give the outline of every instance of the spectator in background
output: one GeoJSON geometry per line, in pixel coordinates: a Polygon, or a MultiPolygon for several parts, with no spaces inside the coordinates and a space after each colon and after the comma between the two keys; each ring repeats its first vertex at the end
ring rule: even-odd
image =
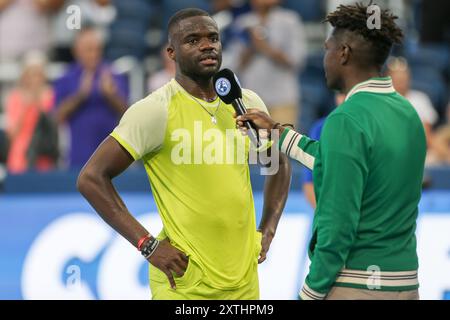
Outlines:
{"type": "Polygon", "coordinates": [[[438,120],[438,115],[433,106],[428,96],[423,92],[411,89],[410,85],[411,83],[411,73],[408,64],[404,58],[393,58],[388,61],[388,73],[392,79],[394,87],[398,93],[405,97],[410,102],[417,112],[424,126],[428,146],[431,145],[433,131],[433,127],[438,120]]]}
{"type": "MultiPolygon", "coordinates": [[[[316,207],[316,201],[314,189],[312,170],[306,167],[303,167],[303,191],[306,199],[314,210],[316,207]]],[[[321,132],[326,119],[326,116],[317,120],[313,125],[309,133],[309,137],[314,140],[320,140],[321,132]]],[[[342,104],[345,100],[345,94],[336,94],[335,99],[336,107],[342,104]]]]}
{"type": "Polygon", "coordinates": [[[54,83],[56,99],[56,116],[59,123],[68,123],[70,136],[68,161],[71,167],[82,167],[101,142],[106,138],[116,125],[119,119],[126,109],[128,94],[128,88],[126,78],[113,73],[111,66],[102,60],[103,52],[103,46],[101,38],[97,31],[91,28],[87,28],[80,31],[75,40],[74,49],[75,63],[71,65],[65,75],[54,83]]]}
{"type": "Polygon", "coordinates": [[[73,5],[75,5],[79,7],[82,14],[81,17],[81,26],[82,28],[87,25],[95,27],[100,32],[102,37],[107,41],[109,34],[109,27],[117,15],[116,9],[111,0],[65,0],[61,9],[56,13],[52,22],[53,40],[52,46],[53,60],[68,62],[72,62],[73,58],[71,50],[71,46],[78,31],[77,29],[71,30],[66,25],[68,17],[67,8],[73,5]]]}
{"type": "MultiPolygon", "coordinates": [[[[40,112],[49,113],[54,105],[54,97],[52,89],[47,83],[44,69],[45,61],[44,55],[34,52],[28,54],[24,62],[24,68],[18,84],[11,92],[8,97],[6,103],[6,129],[10,143],[10,147],[7,159],[7,168],[10,173],[23,173],[30,167],[28,155],[30,146],[40,117],[40,112]]],[[[38,156],[34,162],[35,168],[40,171],[48,170],[54,166],[54,161],[48,157],[44,156],[38,156]]]]}
{"type": "Polygon", "coordinates": [[[297,13],[291,10],[284,9],[279,6],[280,0],[250,0],[252,11],[242,15],[236,20],[237,38],[230,46],[228,51],[230,55],[228,58],[232,67],[237,73],[244,86],[257,92],[265,102],[273,119],[279,122],[296,124],[299,116],[299,91],[298,75],[306,54],[303,25],[297,13]]]}
{"type": "Polygon", "coordinates": [[[220,32],[220,36],[223,48],[226,49],[230,41],[233,37],[233,27],[237,18],[241,15],[250,12],[250,6],[248,1],[244,0],[212,0],[212,10],[214,13],[214,18],[218,25],[220,32]]]}
{"type": "Polygon", "coordinates": [[[439,127],[436,131],[433,138],[431,148],[429,154],[429,165],[450,165],[450,102],[447,107],[446,123],[439,127]]]}
{"type": "Polygon", "coordinates": [[[163,65],[163,69],[150,76],[148,82],[148,89],[150,93],[158,89],[175,77],[176,70],[176,66],[174,61],[170,59],[167,53],[167,45],[161,49],[160,55],[163,65]]]}
{"type": "Polygon", "coordinates": [[[34,50],[47,51],[50,43],[50,16],[61,7],[64,0],[0,0],[0,61],[12,61],[20,59],[30,50],[34,50]]]}

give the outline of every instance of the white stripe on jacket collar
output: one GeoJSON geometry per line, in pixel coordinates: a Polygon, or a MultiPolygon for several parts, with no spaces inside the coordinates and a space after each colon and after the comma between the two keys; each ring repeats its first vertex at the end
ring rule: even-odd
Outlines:
{"type": "Polygon", "coordinates": [[[391,93],[395,92],[392,81],[391,77],[384,77],[382,78],[372,78],[366,81],[360,83],[356,85],[350,90],[345,99],[346,101],[353,95],[359,92],[384,93],[382,94],[391,93]]]}

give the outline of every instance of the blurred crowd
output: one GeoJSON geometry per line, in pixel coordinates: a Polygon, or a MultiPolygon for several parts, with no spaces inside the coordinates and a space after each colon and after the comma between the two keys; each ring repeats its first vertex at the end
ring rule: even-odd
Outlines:
{"type": "MultiPolygon", "coordinates": [[[[42,171],[81,167],[96,148],[112,130],[128,106],[160,87],[174,76],[175,66],[166,56],[166,24],[170,16],[179,9],[187,7],[199,7],[210,12],[218,23],[224,50],[224,66],[233,69],[238,75],[243,86],[254,90],[262,97],[274,118],[281,123],[291,123],[304,132],[311,132],[340,101],[325,85],[322,63],[322,44],[329,30],[322,21],[326,14],[340,4],[354,1],[311,0],[39,0],[0,0],[0,161],[12,175],[32,170],[42,171]]],[[[450,47],[450,2],[446,0],[379,0],[377,4],[391,8],[398,16],[406,37],[403,46],[396,48],[386,67],[386,74],[392,77],[397,91],[409,99],[423,122],[428,144],[427,166],[450,165],[450,47]]]]}

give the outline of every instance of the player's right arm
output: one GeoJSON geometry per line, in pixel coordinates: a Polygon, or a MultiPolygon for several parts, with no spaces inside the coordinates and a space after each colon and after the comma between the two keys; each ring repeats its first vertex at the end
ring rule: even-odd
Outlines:
{"type": "MultiPolygon", "coordinates": [[[[132,108],[125,114],[120,123],[111,136],[107,137],[97,149],[83,168],[77,180],[77,187],[80,192],[88,201],[104,221],[136,247],[139,241],[149,233],[134,217],[129,211],[112,183],[112,179],[119,175],[123,172],[148,149],[141,147],[150,144],[150,141],[137,141],[136,136],[140,130],[146,130],[147,133],[153,129],[144,127],[160,120],[157,116],[155,120],[147,120],[152,117],[148,114],[145,121],[138,120],[143,118],[140,112],[144,106],[138,105],[132,108]],[[133,131],[126,131],[131,124],[133,131]],[[132,144],[136,148],[130,149],[132,144]]],[[[171,245],[166,238],[160,242],[158,247],[148,260],[153,265],[158,268],[166,274],[172,287],[176,287],[172,272],[179,276],[183,275],[187,267],[188,260],[185,254],[171,245]]]]}

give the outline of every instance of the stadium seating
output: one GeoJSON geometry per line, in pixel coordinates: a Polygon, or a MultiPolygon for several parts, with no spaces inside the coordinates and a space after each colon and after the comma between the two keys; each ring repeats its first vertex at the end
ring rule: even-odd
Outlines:
{"type": "Polygon", "coordinates": [[[152,1],[146,0],[131,0],[123,1],[115,0],[114,4],[117,8],[117,16],[110,28],[110,40],[106,50],[107,58],[113,60],[125,56],[133,56],[139,59],[143,59],[146,55],[147,45],[146,36],[151,21],[156,11],[152,1]]]}
{"type": "Polygon", "coordinates": [[[300,15],[304,21],[308,22],[313,21],[319,21],[323,19],[324,15],[324,11],[325,1],[321,0],[301,0],[303,1],[295,0],[286,0],[282,3],[284,7],[297,11],[300,15]]]}

